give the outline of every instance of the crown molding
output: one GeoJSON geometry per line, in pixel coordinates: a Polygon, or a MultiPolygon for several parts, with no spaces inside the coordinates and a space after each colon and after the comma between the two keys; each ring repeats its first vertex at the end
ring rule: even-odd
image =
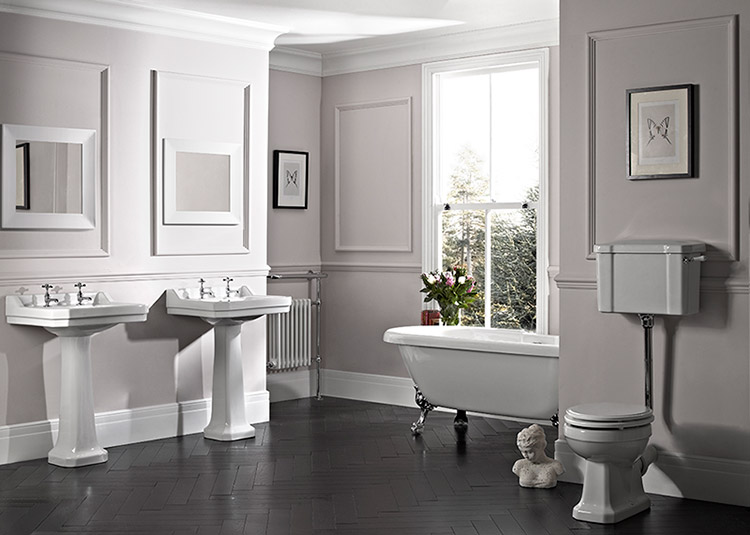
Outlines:
{"type": "Polygon", "coordinates": [[[176,8],[123,0],[16,0],[0,0],[0,12],[5,12],[26,15],[146,32],[264,50],[268,51],[273,48],[275,39],[280,35],[289,31],[287,28],[240,19],[176,8]]]}
{"type": "Polygon", "coordinates": [[[329,53],[322,55],[322,76],[328,76],[425,63],[441,60],[550,46],[557,46],[559,42],[559,18],[521,24],[448,34],[405,42],[366,47],[341,52],[329,53]]]}
{"type": "Polygon", "coordinates": [[[321,77],[323,76],[323,58],[322,54],[297,49],[282,47],[277,47],[270,52],[269,59],[269,67],[274,70],[321,77]]]}

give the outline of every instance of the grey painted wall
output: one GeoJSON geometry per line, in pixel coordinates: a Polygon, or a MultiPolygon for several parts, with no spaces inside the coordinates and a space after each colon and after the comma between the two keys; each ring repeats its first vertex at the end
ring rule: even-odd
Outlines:
{"type": "Polygon", "coordinates": [[[750,459],[750,352],[748,333],[747,177],[740,171],[749,164],[746,147],[749,128],[745,91],[749,73],[746,58],[750,49],[746,38],[750,5],[744,1],[651,0],[619,1],[578,0],[561,2],[560,235],[560,411],[578,403],[603,400],[642,403],[644,392],[642,330],[635,315],[602,314],[597,311],[595,261],[590,253],[592,242],[644,238],[697,239],[709,243],[709,261],[703,265],[700,313],[686,318],[657,318],[654,334],[654,404],[653,443],[662,453],[655,473],[662,469],[673,488],[668,492],[748,504],[747,466],[750,459]],[[697,178],[628,182],[625,169],[625,89],[684,83],[698,84],[699,165],[697,178]],[[704,488],[677,477],[685,466],[695,469],[693,476],[704,488]],[[716,474],[710,486],[702,478],[699,467],[716,474]],[[734,128],[739,127],[740,146],[734,128]]]}

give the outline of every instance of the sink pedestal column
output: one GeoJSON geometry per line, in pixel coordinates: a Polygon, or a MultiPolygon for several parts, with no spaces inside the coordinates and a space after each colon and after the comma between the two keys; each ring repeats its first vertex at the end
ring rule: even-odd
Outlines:
{"type": "Polygon", "coordinates": [[[96,434],[91,367],[90,335],[80,335],[78,336],[60,336],[61,348],[61,397],[60,402],[58,436],[55,445],[48,455],[48,463],[63,467],[78,467],[106,462],[109,454],[99,445],[96,434]]]}
{"type": "Polygon", "coordinates": [[[204,437],[212,440],[229,441],[250,438],[255,436],[255,429],[247,421],[245,407],[245,399],[241,342],[241,321],[221,320],[214,324],[215,349],[214,353],[213,384],[211,419],[208,425],[204,430],[204,437]]]}

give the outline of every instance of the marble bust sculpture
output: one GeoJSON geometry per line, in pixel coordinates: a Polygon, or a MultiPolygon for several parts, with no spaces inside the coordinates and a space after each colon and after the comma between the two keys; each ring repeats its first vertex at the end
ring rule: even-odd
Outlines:
{"type": "Polygon", "coordinates": [[[517,436],[517,445],[524,458],[516,461],[512,469],[513,473],[518,476],[520,486],[531,488],[551,488],[556,486],[558,476],[562,474],[564,470],[562,464],[558,461],[547,457],[544,451],[547,443],[543,429],[538,424],[534,424],[520,431],[517,436]]]}

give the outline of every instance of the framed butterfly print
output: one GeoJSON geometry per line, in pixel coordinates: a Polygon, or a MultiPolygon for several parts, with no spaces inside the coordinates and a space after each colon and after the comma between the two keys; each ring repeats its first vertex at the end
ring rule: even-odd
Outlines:
{"type": "Polygon", "coordinates": [[[666,178],[685,178],[694,177],[695,168],[694,125],[693,103],[695,88],[693,84],[634,89],[627,90],[627,158],[628,178],[632,180],[666,178]]]}
{"type": "Polygon", "coordinates": [[[273,208],[287,208],[306,209],[308,194],[308,172],[309,152],[273,150],[273,208]]]}

